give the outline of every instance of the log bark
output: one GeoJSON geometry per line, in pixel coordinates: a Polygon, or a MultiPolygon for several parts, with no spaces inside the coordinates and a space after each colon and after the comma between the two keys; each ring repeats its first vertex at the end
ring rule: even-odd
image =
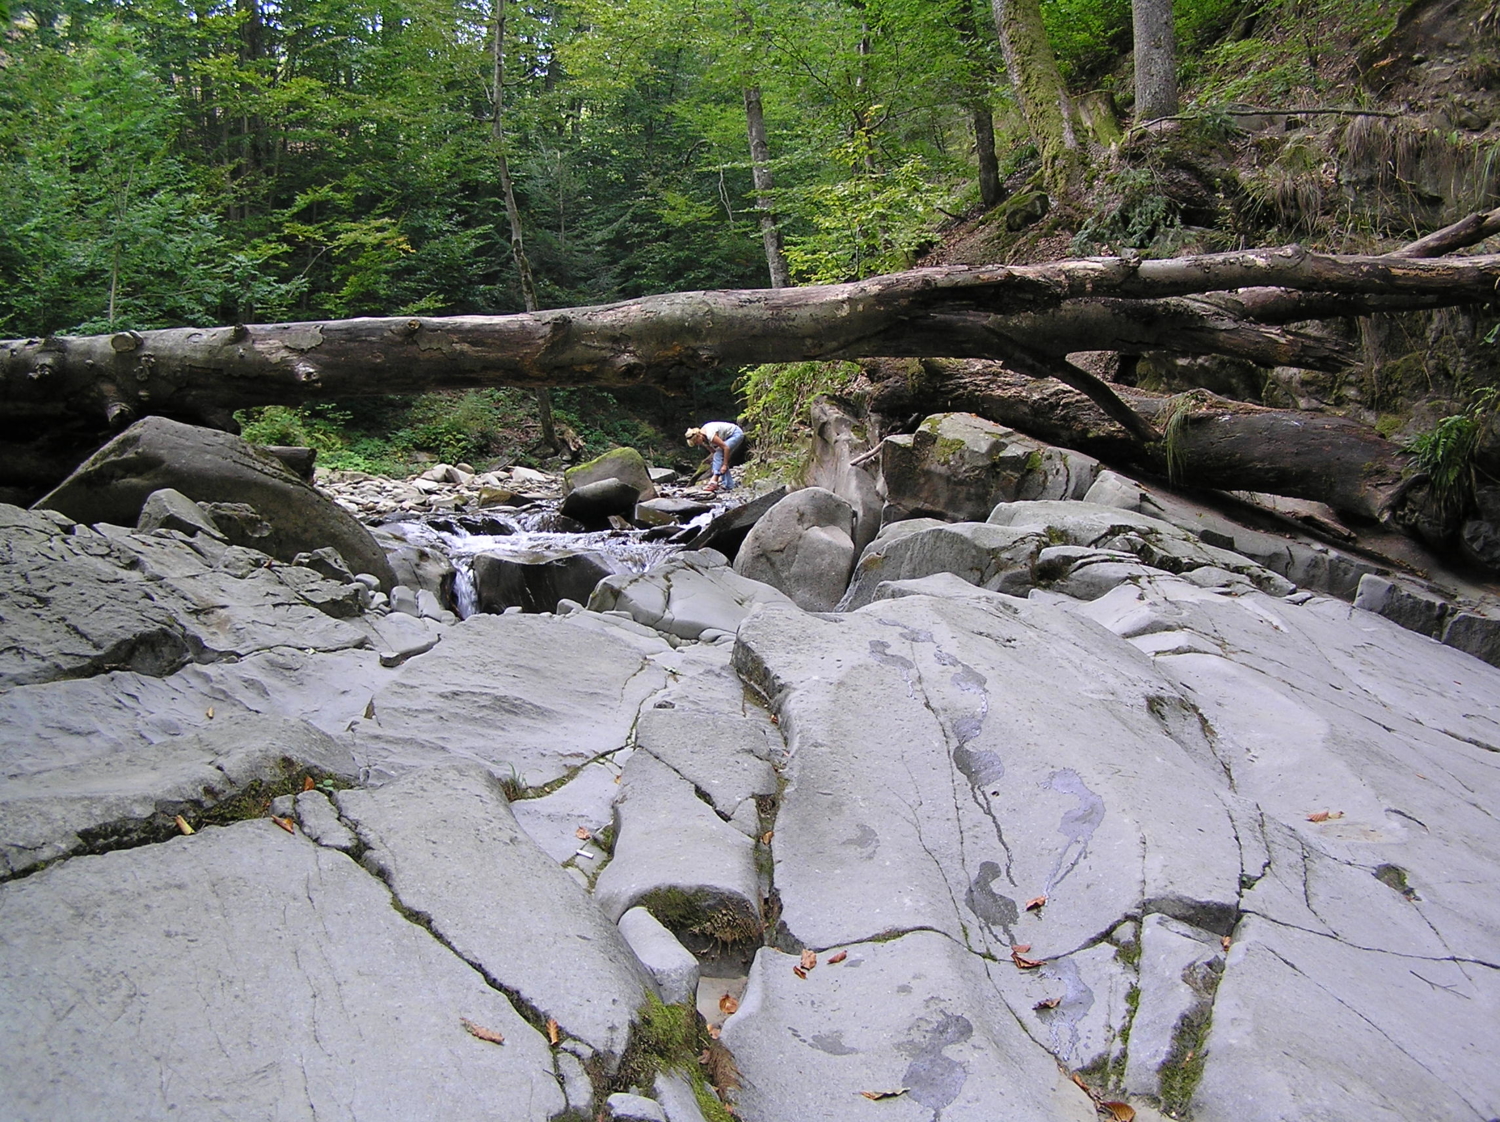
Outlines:
{"type": "Polygon", "coordinates": [[[0,405],[10,422],[31,426],[73,414],[107,420],[117,428],[147,411],[211,423],[242,407],[485,386],[650,385],[679,392],[699,373],[724,366],[798,360],[876,357],[1003,358],[1019,349],[1054,354],[1086,349],[1174,349],[1189,353],[1261,354],[1259,360],[1326,366],[1341,359],[1337,343],[1253,326],[1175,298],[1249,286],[1272,286],[1338,297],[1394,297],[1456,305],[1489,302],[1500,279],[1500,256],[1431,260],[1313,254],[1295,247],[1153,261],[1095,258],[1028,266],[952,266],[909,271],[842,285],[666,294],[612,305],[502,316],[406,317],[151,331],[0,342],[0,405]]]}
{"type": "MultiPolygon", "coordinates": [[[[1185,465],[1185,480],[1193,487],[1266,492],[1316,500],[1356,519],[1385,520],[1405,495],[1408,455],[1366,426],[1344,418],[1255,406],[1197,391],[1190,402],[1175,450],[1185,465]]],[[[947,410],[969,411],[1042,440],[1088,453],[1124,470],[1165,478],[1170,475],[1162,443],[1136,440],[1084,394],[1053,381],[1034,379],[993,362],[924,360],[915,378],[908,364],[872,363],[865,367],[877,381],[868,408],[885,417],[904,417],[947,410]]],[[[1116,386],[1119,396],[1137,413],[1160,425],[1179,399],[1116,386]]]]}

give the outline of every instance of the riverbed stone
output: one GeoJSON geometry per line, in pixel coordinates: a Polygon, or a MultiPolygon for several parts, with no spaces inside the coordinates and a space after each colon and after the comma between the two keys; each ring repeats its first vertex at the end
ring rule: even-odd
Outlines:
{"type": "Polygon", "coordinates": [[[484,762],[522,787],[542,786],[561,777],[571,769],[627,744],[640,702],[664,684],[667,676],[651,659],[668,649],[660,639],[648,639],[582,614],[569,617],[477,614],[448,628],[440,645],[390,672],[353,728],[357,756],[374,774],[390,776],[455,755],[484,762]]]}
{"type": "Polygon", "coordinates": [[[915,579],[937,573],[952,573],[979,587],[1021,593],[1032,585],[1031,565],[1047,538],[1034,529],[1017,530],[975,522],[948,523],[926,519],[893,523],[882,532],[858,560],[848,590],[838,607],[842,611],[853,611],[873,601],[881,582],[915,579]]]}
{"type": "Polygon", "coordinates": [[[659,497],[640,501],[635,508],[635,521],[650,526],[685,524],[712,510],[712,505],[696,500],[678,497],[659,497]]]}
{"type": "Polygon", "coordinates": [[[381,549],[358,520],[285,467],[281,461],[232,434],[152,416],[138,421],[105,445],[35,505],[60,511],[80,522],[135,526],[148,495],[163,488],[173,488],[192,500],[249,504],[271,526],[271,535],[256,547],[288,563],[300,552],[328,546],[337,550],[353,571],[376,574],[385,590],[396,581],[381,549]]]}
{"type": "Polygon", "coordinates": [[[190,535],[204,533],[211,537],[223,539],[224,535],[204,509],[179,491],[172,488],[163,488],[153,492],[146,497],[135,525],[138,530],[172,529],[190,535]]]}
{"type": "Polygon", "coordinates": [[[637,906],[629,909],[620,918],[618,924],[621,933],[642,966],[654,982],[661,1000],[667,1004],[689,1004],[694,1000],[699,980],[698,960],[646,908],[637,906]]]}
{"type": "Polygon", "coordinates": [[[327,794],[319,789],[303,791],[295,795],[293,808],[298,824],[306,835],[317,844],[349,853],[357,849],[359,845],[358,839],[339,817],[327,794]]]}
{"type": "Polygon", "coordinates": [[[884,504],[871,463],[855,465],[852,461],[870,452],[872,437],[867,425],[842,402],[826,395],[819,395],[809,408],[812,433],[808,459],[803,475],[807,485],[826,489],[848,503],[853,513],[852,537],[857,555],[873,540],[879,530],[884,504]]]}
{"type": "Polygon", "coordinates": [[[632,1093],[618,1092],[607,1097],[605,1117],[612,1122],[669,1122],[662,1105],[653,1099],[632,1093]]]}
{"type": "Polygon", "coordinates": [[[770,762],[780,745],[773,726],[749,716],[674,707],[642,709],[636,729],[636,743],[673,769],[706,798],[721,817],[732,819],[747,802],[753,812],[755,798],[775,795],[778,789],[777,776],[770,762]]]}
{"type": "Polygon", "coordinates": [[[854,513],[849,504],[829,491],[815,486],[793,492],[774,506],[753,527],[735,558],[734,568],[737,573],[780,589],[807,611],[831,611],[844,594],[855,557],[853,534],[854,513]]]}
{"type": "Polygon", "coordinates": [[[607,527],[611,516],[632,514],[642,492],[638,486],[614,477],[578,485],[568,492],[559,509],[564,516],[574,519],[590,528],[607,527]]]}
{"type": "Polygon", "coordinates": [[[337,805],[367,847],[364,864],[380,873],[402,905],[427,917],[435,934],[458,955],[547,1017],[556,1018],[563,1032],[587,1044],[611,1070],[622,1054],[637,1011],[645,1002],[645,980],[626,942],[580,887],[519,828],[496,779],[479,763],[457,761],[417,771],[380,788],[338,792],[337,805]]]}
{"type": "Polygon", "coordinates": [[[388,890],[344,855],[289,834],[264,818],[140,848],[71,860],[0,888],[0,1041],[7,1058],[4,1085],[7,1116],[13,1119],[227,1117],[406,1119],[432,1114],[545,1122],[564,1109],[546,1042],[478,972],[392,908],[388,890]],[[466,1034],[463,1019],[505,1036],[502,1048],[466,1034]]]}
{"type": "Polygon", "coordinates": [[[760,928],[760,888],[754,860],[754,842],[720,818],[694,793],[692,785],[651,754],[638,751],[626,764],[616,805],[616,834],[613,858],[596,880],[595,898],[605,914],[616,920],[632,907],[642,903],[675,932],[719,917],[725,925],[738,924],[748,934],[760,928]]]}
{"type": "Polygon", "coordinates": [[[33,765],[9,750],[0,753],[7,779],[0,791],[0,873],[11,876],[60,857],[164,840],[177,834],[175,815],[200,824],[204,815],[231,808],[240,797],[256,799],[245,811],[253,814],[275,789],[300,789],[306,776],[333,776],[348,782],[358,775],[348,747],[302,721],[258,714],[229,713],[197,729],[125,751],[69,759],[59,754],[33,765]]]}
{"type": "Polygon", "coordinates": [[[998,502],[1039,499],[1081,499],[1096,478],[1100,464],[1090,456],[1039,443],[1003,425],[966,413],[944,413],[925,418],[914,434],[887,436],[882,445],[881,471],[886,500],[885,522],[912,517],[937,517],[952,522],[982,521],[998,502]]]}
{"type": "Polygon", "coordinates": [[[563,474],[562,487],[565,498],[588,485],[604,481],[619,481],[635,489],[639,500],[649,500],[657,497],[657,490],[651,476],[651,470],[639,452],[632,448],[623,447],[613,449],[589,461],[567,469],[563,474]]]}
{"type": "MultiPolygon", "coordinates": [[[[1008,1120],[1093,1122],[1094,1103],[1026,1035],[987,979],[985,965],[939,934],[920,930],[886,942],[841,946],[848,958],[836,965],[823,961],[802,979],[792,972],[800,958],[768,947],[758,952],[739,1011],[725,1023],[721,1038],[734,1054],[742,1081],[735,1103],[746,1122],[780,1122],[787,1119],[991,1119],[1000,1103],[1008,1120]],[[876,1102],[862,1096],[864,1092],[899,1092],[894,1098],[876,1102]]],[[[1015,970],[1008,962],[995,969],[1015,970]]]]}
{"type": "Polygon", "coordinates": [[[710,551],[690,551],[674,555],[645,573],[620,573],[605,578],[596,587],[587,604],[595,612],[626,610],[634,619],[665,634],[695,640],[708,628],[733,633],[748,613],[761,604],[792,604],[792,600],[779,590],[735,573],[710,551]]]}
{"type": "Polygon", "coordinates": [[[553,550],[535,550],[519,554],[513,552],[502,555],[478,554],[472,560],[472,571],[477,604],[480,611],[498,613],[512,606],[520,606],[524,612],[536,613],[556,611],[561,600],[586,601],[600,580],[623,569],[621,562],[600,551],[553,550]]]}
{"type": "Polygon", "coordinates": [[[618,782],[623,764],[632,750],[627,748],[608,757],[592,761],[570,775],[558,789],[540,797],[517,800],[511,808],[519,824],[547,855],[560,864],[569,864],[582,848],[590,854],[577,862],[578,867],[592,870],[604,855],[597,847],[578,837],[577,831],[582,827],[593,839],[612,825],[614,802],[621,789],[618,782]]]}

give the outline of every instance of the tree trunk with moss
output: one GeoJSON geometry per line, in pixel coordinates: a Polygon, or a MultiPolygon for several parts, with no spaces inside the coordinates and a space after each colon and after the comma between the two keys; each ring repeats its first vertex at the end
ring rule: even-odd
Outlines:
{"type": "Polygon", "coordinates": [[[1083,169],[1082,155],[1073,126],[1070,101],[1043,24],[1039,0],[993,0],[994,14],[1006,66],[1030,136],[1042,158],[1045,190],[1056,200],[1072,194],[1083,169]]]}

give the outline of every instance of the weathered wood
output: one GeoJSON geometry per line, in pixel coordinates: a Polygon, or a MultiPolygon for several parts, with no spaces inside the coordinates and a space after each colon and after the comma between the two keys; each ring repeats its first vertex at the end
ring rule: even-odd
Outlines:
{"type": "MultiPolygon", "coordinates": [[[[817,358],[904,357],[1002,357],[1010,345],[1057,354],[1058,347],[1137,350],[1164,345],[1200,353],[1246,353],[1245,325],[1189,304],[1085,307],[1102,299],[1153,301],[1251,286],[1269,286],[1343,296],[1392,295],[1458,304],[1490,300],[1500,276],[1500,256],[1431,260],[1322,255],[1295,247],[1152,261],[1095,258],[1028,266],[945,267],[910,271],[842,285],[667,294],[611,305],[506,316],[410,317],[168,330],[0,342],[0,402],[9,418],[35,424],[70,413],[106,418],[117,427],[148,411],[201,420],[247,406],[494,385],[651,385],[680,390],[697,373],[724,366],[817,358]],[[1153,339],[1140,324],[1163,317],[1153,339]],[[1092,337],[1083,341],[1082,322],[1092,323],[1092,337]]],[[[1334,360],[1336,349],[1285,333],[1261,335],[1259,345],[1311,366],[1334,360]]]]}
{"type": "MultiPolygon", "coordinates": [[[[1408,455],[1367,426],[1342,418],[1299,411],[1269,409],[1196,391],[1173,451],[1181,459],[1183,479],[1193,487],[1259,491],[1323,501],[1346,515],[1375,520],[1385,519],[1403,495],[1408,455]]],[[[1092,454],[1117,467],[1160,477],[1169,475],[1162,443],[1141,441],[1115,423],[1089,398],[1054,381],[1034,379],[993,362],[924,360],[916,378],[908,368],[879,363],[865,364],[876,383],[869,405],[871,411],[892,418],[952,409],[972,412],[1023,431],[1039,439],[1092,454]]],[[[1135,412],[1161,426],[1176,398],[1117,386],[1118,393],[1135,412]]]]}

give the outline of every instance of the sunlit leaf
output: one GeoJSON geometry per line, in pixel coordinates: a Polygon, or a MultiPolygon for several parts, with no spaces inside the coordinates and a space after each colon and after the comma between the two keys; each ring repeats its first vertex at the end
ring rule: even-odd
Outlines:
{"type": "Polygon", "coordinates": [[[826,960],[828,964],[835,964],[843,962],[847,959],[847,951],[841,950],[832,955],[826,960]]]}
{"type": "Polygon", "coordinates": [[[1116,1101],[1106,1101],[1099,1104],[1100,1110],[1104,1112],[1107,1117],[1115,1122],[1131,1122],[1136,1116],[1136,1110],[1127,1103],[1116,1101]]]}
{"type": "Polygon", "coordinates": [[[1049,1010],[1055,1008],[1060,1004],[1061,998],[1057,997],[1051,997],[1035,1003],[1033,1007],[1035,1011],[1049,1010]]]}
{"type": "Polygon", "coordinates": [[[1034,897],[1026,902],[1024,910],[1029,911],[1041,909],[1047,902],[1048,897],[1044,894],[1034,897]]]}
{"type": "Polygon", "coordinates": [[[816,953],[810,949],[805,949],[801,952],[800,963],[801,968],[809,972],[816,967],[818,961],[816,953]]]}
{"type": "Polygon", "coordinates": [[[555,1018],[548,1018],[546,1022],[547,1033],[550,1044],[557,1045],[560,1041],[560,1032],[558,1023],[555,1018]]]}
{"type": "Polygon", "coordinates": [[[480,1040],[499,1045],[504,1045],[504,1037],[499,1033],[478,1024],[466,1018],[460,1018],[461,1025],[469,1034],[480,1040]]]}
{"type": "Polygon", "coordinates": [[[271,818],[274,823],[288,833],[295,833],[295,823],[290,819],[272,815],[271,818]]]}
{"type": "Polygon", "coordinates": [[[186,835],[191,835],[195,832],[193,828],[182,815],[178,815],[173,819],[181,834],[186,835]]]}
{"type": "Polygon", "coordinates": [[[718,1003],[720,1011],[727,1016],[733,1015],[739,1009],[739,1001],[732,995],[727,993],[722,995],[718,1003]]]}
{"type": "Polygon", "coordinates": [[[873,1091],[868,1090],[857,1092],[862,1096],[868,1099],[876,1101],[898,1097],[907,1093],[908,1088],[896,1088],[898,1089],[873,1091]]]}

